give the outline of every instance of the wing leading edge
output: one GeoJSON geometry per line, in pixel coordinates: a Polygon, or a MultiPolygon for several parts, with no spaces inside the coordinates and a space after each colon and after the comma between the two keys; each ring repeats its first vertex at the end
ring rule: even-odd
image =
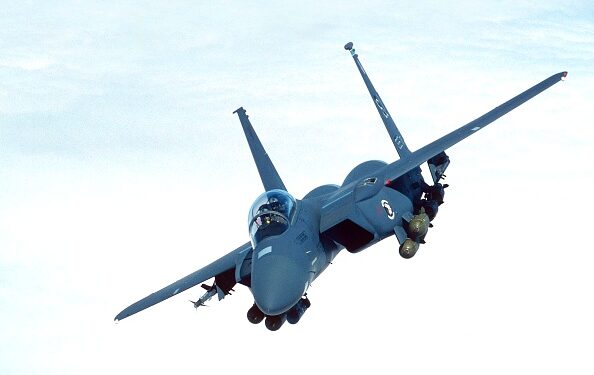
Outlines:
{"type": "Polygon", "coordinates": [[[236,267],[236,263],[239,258],[239,254],[251,250],[251,244],[248,242],[208,265],[183,278],[140,300],[131,305],[119,313],[113,320],[119,321],[167,299],[198,284],[236,267]]]}
{"type": "Polygon", "coordinates": [[[438,154],[480,130],[499,118],[521,105],[565,78],[568,72],[561,72],[546,79],[511,99],[467,124],[423,147],[407,156],[396,161],[386,166],[384,175],[387,180],[394,180],[438,154]]]}

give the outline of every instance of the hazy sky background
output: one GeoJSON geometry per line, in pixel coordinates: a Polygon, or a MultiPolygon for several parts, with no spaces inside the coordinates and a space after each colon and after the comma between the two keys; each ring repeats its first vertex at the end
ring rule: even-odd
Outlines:
{"type": "Polygon", "coordinates": [[[197,1],[158,3],[8,2],[0,7],[0,374],[210,373],[294,374],[308,372],[357,373],[456,374],[549,373],[591,374],[594,330],[592,220],[594,84],[594,7],[590,1],[462,2],[447,6],[442,2],[301,2],[280,7],[265,2],[197,1]],[[290,192],[299,198],[321,183],[340,183],[353,167],[366,159],[395,160],[395,152],[349,54],[341,46],[352,40],[367,71],[413,150],[464,124],[552,74],[568,69],[569,78],[450,150],[447,199],[416,258],[401,260],[393,237],[359,254],[342,253],[308,291],[313,305],[297,326],[286,325],[275,334],[249,323],[244,315],[253,302],[249,289],[237,285],[235,294],[196,312],[188,301],[203,293],[198,287],[116,324],[112,318],[132,302],[209,263],[248,240],[247,211],[262,188],[238,120],[232,111],[243,105],[290,192]]]}

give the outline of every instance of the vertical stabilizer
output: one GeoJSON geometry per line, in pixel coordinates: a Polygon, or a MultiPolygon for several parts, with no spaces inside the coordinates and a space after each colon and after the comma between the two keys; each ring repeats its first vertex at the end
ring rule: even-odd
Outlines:
{"type": "Polygon", "coordinates": [[[382,100],[372,84],[360,62],[351,41],[343,47],[350,52],[362,77],[380,116],[400,157],[403,158],[411,153],[406,144],[401,134],[395,124],[391,116],[382,100]]]}
{"type": "Polygon", "coordinates": [[[244,132],[263,184],[266,192],[274,189],[287,190],[283,182],[275,168],[272,162],[261,143],[249,120],[245,110],[241,107],[232,113],[238,114],[244,132]]]}

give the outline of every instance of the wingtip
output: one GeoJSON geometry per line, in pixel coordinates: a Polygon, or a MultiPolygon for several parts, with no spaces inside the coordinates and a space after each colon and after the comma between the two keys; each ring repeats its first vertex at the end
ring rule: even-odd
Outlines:
{"type": "Polygon", "coordinates": [[[115,323],[116,321],[116,323],[120,321],[130,315],[124,315],[125,310],[121,312],[115,316],[114,321],[115,323]]]}
{"type": "Polygon", "coordinates": [[[567,78],[568,72],[566,71],[564,71],[560,74],[562,74],[561,79],[562,80],[566,80],[567,78]]]}

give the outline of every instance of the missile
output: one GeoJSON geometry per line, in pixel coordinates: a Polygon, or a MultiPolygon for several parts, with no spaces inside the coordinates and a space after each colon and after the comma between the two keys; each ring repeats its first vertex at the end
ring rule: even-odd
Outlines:
{"type": "Polygon", "coordinates": [[[287,321],[291,324],[295,324],[298,322],[305,312],[311,305],[310,301],[307,297],[303,297],[292,309],[287,312],[287,321]]]}

